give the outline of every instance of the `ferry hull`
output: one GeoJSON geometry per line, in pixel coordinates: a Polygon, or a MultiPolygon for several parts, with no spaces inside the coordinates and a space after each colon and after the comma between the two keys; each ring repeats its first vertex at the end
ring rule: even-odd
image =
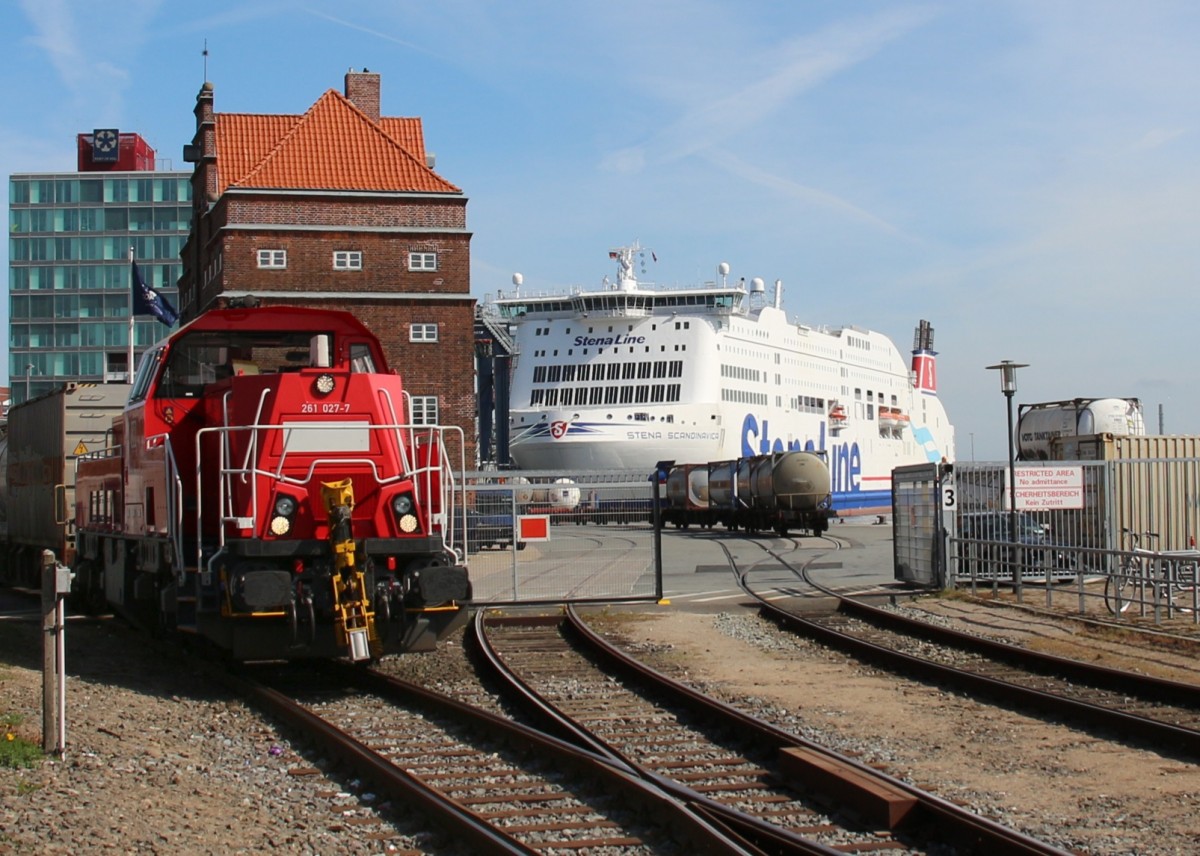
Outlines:
{"type": "Polygon", "coordinates": [[[517,469],[544,469],[570,471],[587,470],[633,470],[650,473],[661,460],[704,462],[721,458],[721,444],[719,438],[688,439],[681,436],[689,432],[643,429],[617,429],[603,423],[573,422],[566,427],[552,422],[539,425],[510,443],[510,454],[517,469]]]}
{"type": "Polygon", "coordinates": [[[675,425],[621,426],[621,412],[615,412],[613,421],[593,422],[565,412],[542,414],[547,418],[513,438],[509,449],[517,469],[558,471],[568,473],[590,470],[616,470],[652,473],[659,462],[704,463],[742,458],[773,451],[806,449],[825,453],[830,468],[834,509],[842,516],[887,513],[891,505],[891,472],[894,467],[923,462],[939,462],[948,452],[938,444],[930,430],[920,425],[906,427],[906,437],[873,439],[847,431],[832,432],[827,421],[774,412],[760,413],[726,410],[720,423],[735,425],[735,429],[697,430],[675,425]]]}

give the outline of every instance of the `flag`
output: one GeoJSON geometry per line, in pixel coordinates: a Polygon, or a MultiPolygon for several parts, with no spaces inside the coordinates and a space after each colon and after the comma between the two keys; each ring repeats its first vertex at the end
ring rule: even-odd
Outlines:
{"type": "Polygon", "coordinates": [[[131,260],[132,275],[133,315],[152,315],[168,327],[174,325],[178,318],[177,312],[162,294],[146,285],[136,263],[131,260]]]}

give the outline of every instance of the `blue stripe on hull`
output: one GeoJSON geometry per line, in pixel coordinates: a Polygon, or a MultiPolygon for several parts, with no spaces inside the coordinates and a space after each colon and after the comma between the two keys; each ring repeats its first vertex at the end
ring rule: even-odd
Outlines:
{"type": "Polygon", "coordinates": [[[887,490],[872,490],[874,491],[836,492],[832,495],[833,508],[840,514],[849,515],[875,513],[888,513],[891,509],[891,492],[887,490]]]}

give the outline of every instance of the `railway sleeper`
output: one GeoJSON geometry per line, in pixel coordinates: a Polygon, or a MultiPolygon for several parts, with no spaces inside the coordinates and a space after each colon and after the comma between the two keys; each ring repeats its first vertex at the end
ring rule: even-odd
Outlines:
{"type": "Polygon", "coordinates": [[[806,790],[818,789],[852,804],[865,820],[871,824],[893,830],[905,821],[918,802],[915,796],[867,774],[855,767],[819,752],[801,747],[786,747],[780,750],[780,770],[791,777],[796,784],[806,790]]]}

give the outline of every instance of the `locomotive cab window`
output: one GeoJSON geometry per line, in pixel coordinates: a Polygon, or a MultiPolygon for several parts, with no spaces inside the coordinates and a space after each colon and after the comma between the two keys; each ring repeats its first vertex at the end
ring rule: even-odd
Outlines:
{"type": "Polygon", "coordinates": [[[352,372],[373,373],[377,371],[369,346],[364,343],[352,343],[349,348],[349,352],[352,372]]]}
{"type": "Polygon", "coordinates": [[[320,349],[313,345],[315,339],[332,339],[326,334],[314,337],[310,331],[266,331],[195,331],[174,342],[159,375],[155,398],[192,398],[202,396],[207,388],[236,376],[289,372],[312,366],[320,349]]]}
{"type": "Polygon", "coordinates": [[[136,373],[129,401],[134,402],[144,400],[150,388],[152,380],[158,372],[158,368],[166,346],[159,346],[146,352],[143,356],[136,373]]]}

